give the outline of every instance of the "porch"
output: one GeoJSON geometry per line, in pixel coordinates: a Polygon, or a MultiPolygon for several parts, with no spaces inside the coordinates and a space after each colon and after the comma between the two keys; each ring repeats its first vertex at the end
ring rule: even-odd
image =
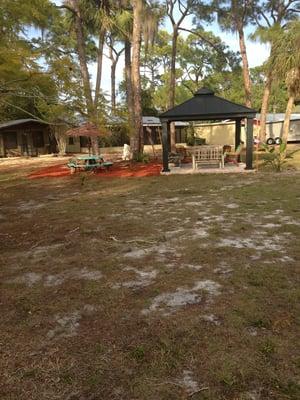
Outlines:
{"type": "Polygon", "coordinates": [[[171,175],[194,174],[211,174],[246,173],[252,173],[257,171],[253,169],[246,169],[246,163],[240,163],[237,165],[225,164],[224,168],[212,167],[203,167],[194,169],[192,163],[181,164],[180,168],[170,165],[169,166],[169,172],[161,172],[162,175],[171,175]]]}

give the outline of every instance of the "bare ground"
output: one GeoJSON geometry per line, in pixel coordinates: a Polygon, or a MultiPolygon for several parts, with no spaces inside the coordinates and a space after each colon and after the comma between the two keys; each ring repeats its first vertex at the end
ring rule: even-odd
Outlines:
{"type": "Polygon", "coordinates": [[[132,400],[207,399],[213,400],[300,399],[300,323],[299,290],[300,173],[211,176],[178,176],[120,180],[73,176],[64,178],[28,180],[25,175],[41,165],[25,163],[21,172],[13,166],[0,166],[1,325],[1,376],[0,399],[132,400]]]}

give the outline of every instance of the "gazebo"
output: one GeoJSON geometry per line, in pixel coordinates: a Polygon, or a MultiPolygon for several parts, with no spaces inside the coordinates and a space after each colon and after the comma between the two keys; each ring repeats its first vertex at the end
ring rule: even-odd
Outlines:
{"type": "Polygon", "coordinates": [[[241,143],[241,123],[242,119],[247,119],[246,138],[246,169],[252,169],[253,149],[253,120],[256,114],[256,110],[232,102],[220,97],[214,95],[213,91],[207,88],[202,88],[196,92],[192,98],[173,108],[160,115],[160,119],[162,126],[162,139],[163,161],[163,172],[169,172],[168,159],[168,147],[170,132],[170,123],[174,121],[227,120],[231,120],[235,121],[235,148],[241,143]]]}

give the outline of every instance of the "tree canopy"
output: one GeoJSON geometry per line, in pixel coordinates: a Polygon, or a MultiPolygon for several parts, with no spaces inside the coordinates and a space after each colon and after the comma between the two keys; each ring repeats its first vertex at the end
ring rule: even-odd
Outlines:
{"type": "Polygon", "coordinates": [[[269,1],[215,0],[204,2],[189,0],[90,0],[64,0],[60,1],[42,0],[2,0],[0,15],[0,120],[33,117],[52,123],[73,123],[77,120],[89,120],[99,125],[104,124],[111,114],[127,115],[130,133],[137,134],[138,114],[155,115],[187,99],[201,86],[210,86],[216,93],[236,102],[251,105],[258,110],[284,112],[289,95],[293,87],[291,83],[291,71],[296,71],[300,63],[297,42],[291,51],[292,37],[298,37],[300,2],[291,0],[269,1]],[[255,68],[249,68],[245,37],[245,30],[250,23],[252,27],[252,40],[271,43],[270,59],[255,68]],[[235,52],[212,30],[217,22],[222,30],[238,33],[240,52],[235,52]],[[110,68],[111,94],[104,90],[108,85],[103,80],[103,69],[110,68]],[[116,76],[117,66],[123,64],[123,77],[116,76]],[[139,31],[141,47],[136,39],[139,31]],[[266,101],[266,84],[269,91],[266,101]],[[276,71],[274,78],[272,71],[276,71]]]}

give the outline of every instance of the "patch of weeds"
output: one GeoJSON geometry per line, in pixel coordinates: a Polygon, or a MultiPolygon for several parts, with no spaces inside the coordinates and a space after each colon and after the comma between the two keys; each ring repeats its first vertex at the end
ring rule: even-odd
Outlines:
{"type": "Polygon", "coordinates": [[[22,378],[25,379],[29,379],[36,378],[38,374],[38,373],[37,369],[33,368],[35,369],[29,369],[22,372],[22,378]]]}
{"type": "Polygon", "coordinates": [[[74,377],[70,373],[66,371],[66,372],[61,373],[59,376],[61,382],[65,384],[69,384],[69,385],[73,383],[74,377]]]}
{"type": "Polygon", "coordinates": [[[288,398],[292,400],[298,400],[300,397],[300,383],[290,380],[287,383],[283,384],[279,384],[280,392],[287,396],[289,396],[288,398]]]}
{"type": "Polygon", "coordinates": [[[137,361],[142,361],[145,357],[145,349],[143,345],[142,345],[135,347],[130,353],[131,357],[137,361]]]}
{"type": "Polygon", "coordinates": [[[269,358],[270,357],[274,355],[275,353],[276,346],[275,345],[270,339],[267,339],[260,347],[260,351],[264,356],[269,358]]]}
{"type": "Polygon", "coordinates": [[[103,374],[102,370],[98,370],[98,369],[93,372],[90,373],[87,380],[87,384],[92,388],[94,388],[103,383],[103,378],[102,374],[103,374]]]}
{"type": "Polygon", "coordinates": [[[236,385],[238,381],[236,377],[232,372],[228,371],[222,371],[220,378],[220,383],[226,387],[226,388],[231,389],[236,385]]]}
{"type": "Polygon", "coordinates": [[[252,327],[259,328],[270,329],[271,327],[271,322],[269,320],[262,318],[258,318],[250,321],[250,326],[252,327]]]}
{"type": "Polygon", "coordinates": [[[297,369],[298,368],[300,371],[300,357],[297,357],[293,362],[297,369]]]}
{"type": "Polygon", "coordinates": [[[105,350],[105,348],[101,343],[97,343],[95,346],[95,353],[99,354],[103,354],[105,350]]]}

